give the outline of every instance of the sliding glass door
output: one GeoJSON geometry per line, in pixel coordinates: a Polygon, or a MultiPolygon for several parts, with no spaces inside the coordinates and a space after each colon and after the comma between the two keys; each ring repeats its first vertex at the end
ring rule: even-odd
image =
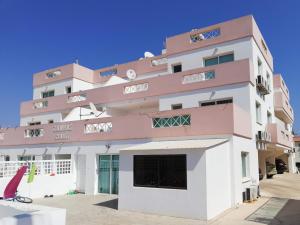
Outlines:
{"type": "Polygon", "coordinates": [[[99,193],[118,194],[119,174],[119,156],[117,155],[100,155],[99,158],[99,168],[98,181],[99,193]]]}

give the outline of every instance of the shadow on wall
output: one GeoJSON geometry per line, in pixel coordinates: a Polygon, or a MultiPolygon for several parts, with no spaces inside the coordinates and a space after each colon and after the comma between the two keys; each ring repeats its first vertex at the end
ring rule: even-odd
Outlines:
{"type": "Polygon", "coordinates": [[[252,214],[248,217],[247,216],[246,220],[259,223],[271,225],[277,225],[281,224],[288,225],[299,225],[300,223],[300,215],[299,211],[300,207],[300,200],[289,199],[279,198],[272,198],[268,201],[262,206],[252,214]]]}
{"type": "Polygon", "coordinates": [[[118,198],[115,199],[107,201],[103,202],[102,202],[95,204],[94,205],[108,208],[116,210],[118,209],[118,198]]]}

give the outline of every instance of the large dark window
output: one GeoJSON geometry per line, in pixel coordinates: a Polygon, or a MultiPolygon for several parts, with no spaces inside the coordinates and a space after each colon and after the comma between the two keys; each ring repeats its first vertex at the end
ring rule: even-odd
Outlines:
{"type": "Polygon", "coordinates": [[[204,60],[204,65],[206,66],[210,66],[224,63],[234,61],[234,54],[230,53],[232,54],[229,54],[218,56],[211,58],[210,58],[204,60]]]}
{"type": "Polygon", "coordinates": [[[135,155],[134,158],[134,186],[136,186],[162,188],[187,189],[187,176],[186,159],[186,155],[135,155]]]}
{"type": "Polygon", "coordinates": [[[42,92],[42,98],[44,98],[53,97],[55,94],[54,90],[52,90],[50,91],[42,92]]]}

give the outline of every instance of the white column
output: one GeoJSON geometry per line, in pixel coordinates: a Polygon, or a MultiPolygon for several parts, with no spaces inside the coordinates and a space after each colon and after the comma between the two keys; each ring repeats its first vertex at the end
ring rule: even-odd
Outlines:
{"type": "Polygon", "coordinates": [[[86,190],[86,194],[96,194],[97,192],[97,188],[98,184],[97,183],[98,179],[97,170],[97,166],[96,164],[97,158],[95,153],[91,153],[86,155],[86,180],[85,178],[86,185],[85,183],[86,190]]]}

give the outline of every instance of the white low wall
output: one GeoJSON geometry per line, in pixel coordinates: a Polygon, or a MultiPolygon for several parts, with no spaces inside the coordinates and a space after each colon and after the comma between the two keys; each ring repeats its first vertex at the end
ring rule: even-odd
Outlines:
{"type": "MultiPolygon", "coordinates": [[[[51,195],[49,194],[58,195],[63,195],[67,193],[68,191],[76,189],[75,188],[75,184],[73,176],[73,174],[65,174],[61,175],[57,175],[53,176],[47,175],[38,175],[34,177],[34,181],[28,185],[27,180],[27,176],[24,176],[18,188],[18,195],[33,198],[38,198],[43,197],[46,195],[51,195]]],[[[0,178],[0,196],[3,196],[3,193],[5,188],[8,183],[12,178],[13,177],[6,177],[4,178],[0,178]]]]}
{"type": "Polygon", "coordinates": [[[19,224],[26,225],[66,225],[66,209],[62,209],[43,206],[36,205],[32,204],[23,204],[15,202],[4,201],[0,201],[0,206],[2,214],[0,212],[0,225],[21,225],[19,224]]]}

